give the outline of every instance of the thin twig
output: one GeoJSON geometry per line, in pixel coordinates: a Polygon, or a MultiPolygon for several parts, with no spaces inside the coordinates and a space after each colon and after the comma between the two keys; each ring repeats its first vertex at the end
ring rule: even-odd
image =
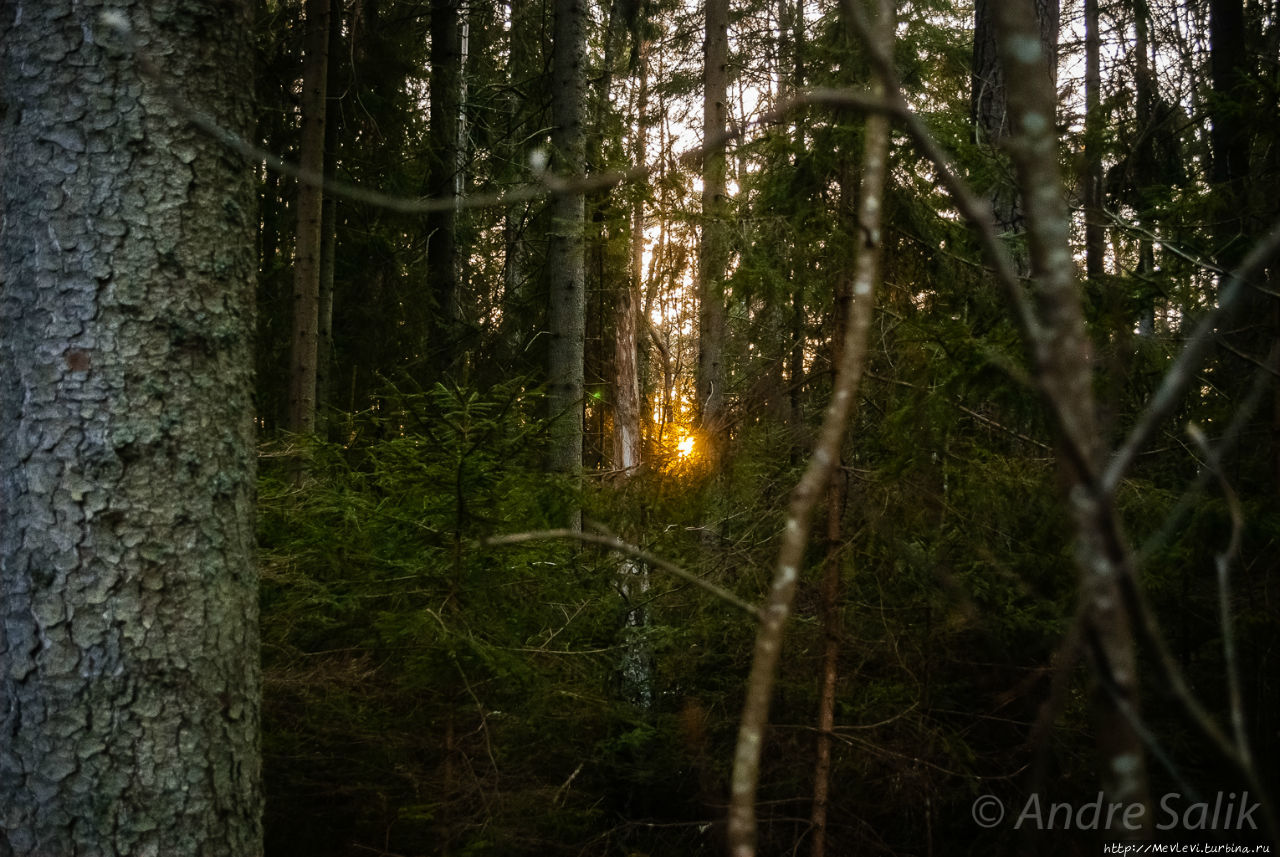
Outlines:
{"type": "Polygon", "coordinates": [[[1103,209],[1103,213],[1115,225],[1126,230],[1142,235],[1165,250],[1204,270],[1220,275],[1227,275],[1229,272],[1214,263],[1200,258],[1182,249],[1177,245],[1159,236],[1155,231],[1126,220],[1116,211],[1103,209]]]}
{"type": "Polygon", "coordinates": [[[1181,706],[1193,724],[1216,751],[1234,767],[1259,801],[1264,826],[1271,841],[1280,847],[1280,827],[1266,787],[1249,759],[1242,757],[1192,691],[1169,648],[1154,611],[1137,580],[1131,564],[1122,568],[1119,576],[1120,592],[1128,612],[1133,617],[1140,640],[1152,654],[1152,662],[1158,671],[1158,680],[1181,706]]]}
{"type": "Polygon", "coordinates": [[[758,621],[762,619],[761,611],[735,594],[644,549],[611,535],[565,529],[553,529],[495,536],[480,541],[483,546],[492,547],[525,543],[532,541],[556,539],[569,539],[602,546],[633,556],[652,567],[668,572],[688,582],[750,614],[758,621]]]}
{"type": "MultiPolygon", "coordinates": [[[[993,428],[1006,433],[1024,442],[1035,446],[1045,451],[1052,451],[1052,447],[1045,443],[1030,437],[1023,433],[1002,424],[994,419],[973,410],[957,401],[943,396],[944,401],[966,414],[993,428]]],[[[898,379],[888,378],[868,371],[865,376],[869,379],[931,394],[935,392],[916,384],[898,379]]]]}
{"type": "MultiPolygon", "coordinates": [[[[1256,371],[1248,394],[1235,411],[1214,452],[1219,461],[1224,460],[1239,441],[1252,418],[1272,388],[1272,379],[1280,365],[1280,343],[1276,343],[1263,365],[1256,371]]],[[[1155,553],[1173,540],[1186,516],[1192,511],[1195,501],[1207,485],[1213,475],[1208,467],[1201,467],[1195,478],[1185,490],[1174,508],[1166,517],[1159,530],[1145,541],[1135,555],[1135,569],[1140,570],[1155,553]]]]}
{"type": "MultiPolygon", "coordinates": [[[[245,159],[309,185],[322,187],[327,196],[376,206],[399,213],[414,214],[510,206],[556,194],[589,193],[660,174],[671,159],[664,159],[623,170],[581,175],[540,174],[534,182],[521,184],[498,192],[465,197],[421,198],[390,194],[302,168],[265,149],[215,121],[211,116],[194,109],[169,83],[162,70],[140,48],[128,19],[117,13],[103,13],[98,22],[114,33],[158,91],[187,121],[245,159]]],[[[698,164],[702,157],[748,135],[752,131],[780,123],[791,114],[809,106],[823,105],[898,116],[905,119],[908,112],[904,103],[892,103],[863,91],[820,88],[784,100],[755,120],[716,135],[679,154],[675,160],[689,167],[698,164]]]]}
{"type": "MultiPolygon", "coordinates": [[[[460,677],[467,693],[471,698],[476,708],[479,718],[481,731],[483,732],[487,754],[495,775],[499,775],[499,768],[494,754],[484,706],[474,691],[468,678],[456,654],[450,653],[450,658],[460,677]]],[[[440,614],[436,611],[426,608],[425,612],[437,621],[447,638],[453,635],[440,614]]]]}
{"type": "Polygon", "coordinates": [[[1241,545],[1243,528],[1243,513],[1239,498],[1224,473],[1220,459],[1210,445],[1202,429],[1193,422],[1187,425],[1187,433],[1204,454],[1207,468],[1216,476],[1228,508],[1231,520],[1231,532],[1226,549],[1215,556],[1220,607],[1220,619],[1231,720],[1236,742],[1236,749],[1242,761],[1251,767],[1252,760],[1246,733],[1231,612],[1229,577],[1231,563],[1238,558],[1241,545]]]}
{"type": "Polygon", "coordinates": [[[1157,427],[1177,406],[1213,342],[1216,329],[1226,322],[1243,303],[1243,298],[1249,289],[1249,283],[1280,249],[1280,221],[1276,221],[1262,241],[1256,244],[1223,286],[1218,306],[1202,319],[1174,363],[1165,374],[1160,386],[1154,394],[1120,449],[1113,455],[1101,477],[1101,490],[1110,496],[1127,473],[1142,447],[1154,433],[1157,427]]]}

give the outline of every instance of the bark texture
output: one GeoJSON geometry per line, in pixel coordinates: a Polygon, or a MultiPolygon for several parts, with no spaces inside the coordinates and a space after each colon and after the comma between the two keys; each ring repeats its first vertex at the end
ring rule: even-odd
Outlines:
{"type": "MultiPolygon", "coordinates": [[[[997,37],[996,14],[1000,5],[1014,0],[977,0],[974,4],[974,35],[971,110],[975,139],[982,144],[1000,146],[1011,133],[1006,79],[997,37]]],[[[1023,232],[1021,200],[1012,182],[1007,178],[997,181],[991,192],[992,208],[998,228],[1003,234],[1011,235],[1023,232]]],[[[1049,58],[1048,69],[1051,81],[1056,81],[1056,59],[1060,13],[1059,0],[1033,0],[1041,45],[1049,58]]]]}
{"type": "Polygon", "coordinates": [[[1086,102],[1083,192],[1085,233],[1086,275],[1092,281],[1100,280],[1104,272],[1105,235],[1103,227],[1103,172],[1101,139],[1105,120],[1101,110],[1101,41],[1098,0],[1084,0],[1086,65],[1085,72],[1085,94],[1086,102]]]}
{"type": "MultiPolygon", "coordinates": [[[[533,81],[540,79],[541,58],[535,41],[520,36],[536,29],[541,6],[528,0],[506,0],[506,23],[510,34],[506,69],[509,91],[506,102],[505,129],[506,142],[501,151],[511,164],[510,173],[512,181],[527,182],[531,154],[535,148],[528,132],[530,120],[530,94],[535,88],[533,81]]],[[[530,218],[530,202],[526,200],[510,203],[504,211],[503,226],[504,236],[503,273],[504,291],[502,305],[500,365],[511,365],[527,344],[526,339],[534,334],[528,321],[531,314],[527,264],[528,249],[525,232],[530,218]]]]}
{"type": "MultiPolygon", "coordinates": [[[[328,409],[333,383],[333,323],[334,291],[337,257],[337,199],[326,193],[322,205],[319,262],[316,380],[315,389],[316,431],[322,438],[326,435],[328,424],[328,409]]],[[[343,18],[340,8],[333,8],[330,13],[326,91],[326,99],[343,88],[336,71],[340,68],[339,58],[343,56],[342,43],[343,18]]],[[[326,107],[324,154],[324,175],[332,176],[336,173],[341,110],[330,110],[326,107]]]]}
{"type": "Polygon", "coordinates": [[[1249,173],[1249,140],[1246,116],[1247,112],[1248,58],[1243,0],[1210,0],[1209,6],[1211,74],[1214,100],[1211,131],[1212,152],[1211,177],[1216,184],[1239,182],[1249,173]]]}
{"type": "Polygon", "coordinates": [[[254,458],[251,387],[256,208],[249,166],[189,125],[183,112],[191,104],[242,136],[251,135],[250,3],[225,0],[118,0],[106,8],[95,1],[0,2],[0,204],[0,677],[0,856],[260,855],[258,604],[253,532],[254,458]],[[159,75],[148,76],[116,23],[126,22],[159,75]]]}
{"type": "MultiPolygon", "coordinates": [[[[641,466],[641,406],[638,338],[639,296],[642,287],[645,213],[644,193],[636,192],[631,205],[631,226],[628,274],[618,290],[615,318],[614,369],[613,466],[620,482],[630,479],[641,466]]],[[[648,568],[642,563],[629,557],[620,564],[619,589],[628,603],[626,648],[623,654],[622,672],[624,696],[643,711],[651,708],[653,700],[653,657],[642,630],[648,623],[644,604],[649,588],[648,568]]],[[[639,66],[636,108],[642,127],[647,106],[647,45],[639,45],[634,55],[639,66]]],[[[643,165],[648,157],[644,130],[635,139],[634,161],[643,165]]]]}

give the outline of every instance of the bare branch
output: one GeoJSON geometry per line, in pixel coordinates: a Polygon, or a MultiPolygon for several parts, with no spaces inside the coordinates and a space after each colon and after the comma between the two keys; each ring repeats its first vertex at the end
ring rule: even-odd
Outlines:
{"type": "Polygon", "coordinates": [[[1280,249],[1280,221],[1276,221],[1262,240],[1256,244],[1222,288],[1218,306],[1201,320],[1178,358],[1165,374],[1161,383],[1122,446],[1112,457],[1101,477],[1101,490],[1108,494],[1112,493],[1129,470],[1142,447],[1154,433],[1156,428],[1177,406],[1212,344],[1215,331],[1226,322],[1243,303],[1243,298],[1250,287],[1249,283],[1280,249]]]}
{"type": "MultiPolygon", "coordinates": [[[[1255,413],[1272,387],[1273,379],[1280,368],[1280,343],[1276,343],[1267,358],[1255,373],[1249,392],[1237,408],[1214,450],[1214,454],[1219,461],[1223,460],[1237,444],[1255,413]]],[[[1141,569],[1147,560],[1173,539],[1185,517],[1192,509],[1195,500],[1214,475],[1208,466],[1201,468],[1192,482],[1186,489],[1175,507],[1166,517],[1159,531],[1147,539],[1136,553],[1135,568],[1141,569]]]]}
{"type": "Polygon", "coordinates": [[[1201,258],[1162,237],[1152,229],[1130,221],[1122,217],[1119,212],[1103,209],[1105,216],[1117,227],[1129,232],[1143,236],[1166,251],[1202,269],[1221,275],[1226,275],[1230,273],[1211,261],[1201,258]]]}
{"type": "Polygon", "coordinates": [[[1243,530],[1243,513],[1239,498],[1227,479],[1218,456],[1200,427],[1192,422],[1187,427],[1187,433],[1204,454],[1207,468],[1213,470],[1228,506],[1232,525],[1228,546],[1215,556],[1220,606],[1220,621],[1231,718],[1237,752],[1244,764],[1253,767],[1245,727],[1231,612],[1229,579],[1231,563],[1239,556],[1243,530]]]}
{"type": "MultiPolygon", "coordinates": [[[[865,361],[867,342],[871,325],[881,249],[881,214],[887,171],[889,124],[883,113],[867,117],[855,240],[857,249],[852,275],[850,316],[840,351],[834,387],[813,453],[791,497],[775,573],[757,635],[738,734],[732,775],[727,837],[732,857],[755,857],[757,843],[756,799],[765,731],[784,634],[804,556],[812,514],[838,460],[865,361]]],[[[880,0],[876,38],[892,40],[893,32],[891,7],[880,0]]],[[[877,94],[885,88],[880,75],[872,85],[877,94]]]]}
{"type": "Polygon", "coordinates": [[[1127,611],[1134,618],[1139,638],[1152,656],[1152,661],[1159,673],[1158,679],[1175,701],[1180,704],[1192,723],[1215,750],[1236,769],[1259,802],[1264,826],[1273,843],[1280,844],[1280,827],[1266,787],[1249,758],[1242,757],[1192,691],[1169,649],[1154,612],[1139,584],[1131,566],[1126,566],[1118,577],[1119,587],[1127,611]]]}
{"type": "MultiPolygon", "coordinates": [[[[1023,442],[1037,447],[1047,452],[1051,452],[1052,448],[1047,444],[1002,424],[996,420],[971,409],[955,399],[944,397],[944,401],[987,426],[1008,434],[1023,442]]],[[[929,390],[919,385],[897,379],[889,378],[869,372],[865,376],[869,379],[936,395],[935,390],[929,390]]]]}

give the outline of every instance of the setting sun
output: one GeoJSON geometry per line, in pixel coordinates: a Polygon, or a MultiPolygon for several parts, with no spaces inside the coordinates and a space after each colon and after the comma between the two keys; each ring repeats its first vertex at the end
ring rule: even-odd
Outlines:
{"type": "Polygon", "coordinates": [[[680,440],[677,446],[677,453],[680,458],[687,458],[693,455],[695,444],[695,438],[689,435],[680,440]]]}

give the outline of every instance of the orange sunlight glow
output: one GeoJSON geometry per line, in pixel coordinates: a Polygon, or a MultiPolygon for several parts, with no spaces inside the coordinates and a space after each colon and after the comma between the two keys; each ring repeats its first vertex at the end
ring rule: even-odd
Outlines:
{"type": "Polygon", "coordinates": [[[686,435],[677,443],[677,453],[680,458],[684,459],[692,456],[695,448],[695,438],[691,435],[686,435]]]}

